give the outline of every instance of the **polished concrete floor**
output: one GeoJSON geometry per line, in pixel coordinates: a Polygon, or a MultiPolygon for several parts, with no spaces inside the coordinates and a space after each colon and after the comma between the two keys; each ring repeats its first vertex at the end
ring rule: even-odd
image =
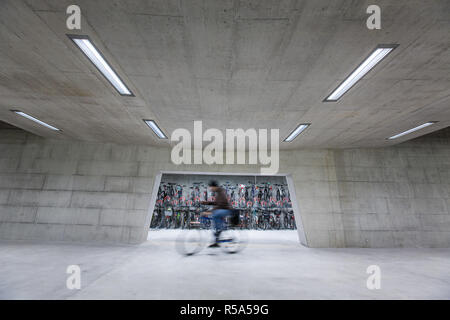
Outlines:
{"type": "Polygon", "coordinates": [[[299,246],[296,231],[253,231],[249,233],[249,244],[243,252],[233,255],[226,254],[219,249],[206,249],[197,255],[188,257],[182,256],[175,250],[177,231],[151,231],[147,242],[137,246],[113,246],[99,245],[14,242],[0,242],[0,299],[7,299],[450,299],[450,249],[312,249],[299,246]],[[67,265],[79,265],[81,269],[81,290],[70,290],[66,288],[67,265]],[[369,276],[365,271],[369,265],[378,265],[381,269],[381,289],[369,290],[365,284],[369,276]]]}

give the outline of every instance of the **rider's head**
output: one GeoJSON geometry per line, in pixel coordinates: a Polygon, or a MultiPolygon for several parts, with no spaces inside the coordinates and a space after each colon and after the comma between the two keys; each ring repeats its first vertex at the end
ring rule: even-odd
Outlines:
{"type": "Polygon", "coordinates": [[[213,192],[216,192],[219,187],[218,182],[214,180],[211,180],[208,185],[213,192]]]}

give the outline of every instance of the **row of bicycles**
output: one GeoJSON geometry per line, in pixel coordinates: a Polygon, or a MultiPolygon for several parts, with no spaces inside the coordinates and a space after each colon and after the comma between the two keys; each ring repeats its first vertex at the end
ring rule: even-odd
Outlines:
{"type": "MultiPolygon", "coordinates": [[[[246,184],[235,184],[227,182],[220,186],[226,191],[229,203],[235,208],[259,208],[263,209],[274,208],[292,208],[289,191],[287,185],[283,184],[272,184],[267,182],[258,184],[250,181],[246,184]]],[[[163,182],[160,186],[158,192],[156,206],[193,207],[199,206],[202,201],[214,201],[214,195],[208,189],[206,183],[196,182],[189,186],[175,183],[163,182]]]]}
{"type": "MultiPolygon", "coordinates": [[[[239,228],[244,229],[269,230],[296,229],[295,219],[289,194],[288,189],[286,185],[265,183],[257,184],[250,182],[247,184],[233,184],[226,182],[221,186],[226,191],[228,199],[233,208],[239,210],[239,228]]],[[[206,211],[210,208],[201,204],[204,201],[214,201],[214,194],[210,193],[206,184],[200,183],[194,183],[190,186],[182,185],[174,183],[163,182],[159,188],[156,205],[150,227],[156,229],[189,229],[193,224],[198,223],[201,216],[201,212],[206,211]]]]}
{"type": "MultiPolygon", "coordinates": [[[[239,215],[239,227],[243,229],[268,230],[296,229],[294,214],[292,210],[286,209],[264,209],[266,210],[258,209],[245,210],[239,209],[240,214],[239,215]]],[[[193,222],[198,222],[200,218],[200,212],[207,211],[207,207],[190,208],[186,207],[173,208],[169,207],[167,208],[157,208],[154,213],[150,227],[156,229],[184,229],[189,228],[193,222]]]]}

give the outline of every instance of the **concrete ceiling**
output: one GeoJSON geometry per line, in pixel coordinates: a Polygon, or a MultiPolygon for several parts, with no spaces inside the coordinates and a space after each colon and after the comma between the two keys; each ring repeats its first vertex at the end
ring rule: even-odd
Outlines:
{"type": "Polygon", "coordinates": [[[12,130],[16,130],[18,129],[22,131],[22,130],[14,126],[2,121],[0,121],[0,129],[3,130],[8,129],[12,130]]]}
{"type": "Polygon", "coordinates": [[[57,0],[0,0],[0,119],[41,136],[136,144],[169,145],[168,141],[159,141],[141,119],[155,119],[167,135],[177,128],[192,129],[194,120],[203,120],[204,128],[279,128],[282,140],[300,123],[312,123],[311,127],[292,143],[282,143],[282,148],[383,146],[401,142],[446,127],[450,124],[450,1],[397,0],[393,1],[319,0],[304,1],[286,0],[202,0],[76,0],[82,11],[82,30],[75,32],[66,29],[66,8],[75,1],[57,0]],[[88,34],[137,97],[121,97],[67,38],[68,33],[88,34]],[[377,45],[383,43],[399,43],[399,47],[352,89],[337,103],[321,102],[377,45]],[[382,30],[366,29],[366,7],[377,3],[382,9],[382,30]],[[11,113],[9,109],[19,109],[63,130],[58,134],[11,113]],[[388,137],[431,120],[438,120],[438,124],[395,141],[386,141],[388,137]]]}

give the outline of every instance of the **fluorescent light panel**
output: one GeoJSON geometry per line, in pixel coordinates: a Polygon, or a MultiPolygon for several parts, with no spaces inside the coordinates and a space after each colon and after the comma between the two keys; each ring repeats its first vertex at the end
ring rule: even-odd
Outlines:
{"type": "Polygon", "coordinates": [[[324,100],[330,102],[334,102],[338,100],[352,87],[371,70],[392,51],[399,45],[394,44],[392,45],[379,45],[348,77],[324,100]]]}
{"type": "Polygon", "coordinates": [[[61,130],[48,124],[27,114],[23,112],[16,110],[10,110],[15,113],[17,113],[16,114],[26,118],[39,124],[52,130],[56,131],[60,131],[61,130]]]}
{"type": "Polygon", "coordinates": [[[133,94],[127,87],[120,78],[103,56],[97,49],[87,36],[67,35],[78,47],[97,68],[103,75],[113,86],[119,93],[120,95],[127,96],[133,96],[133,94]]]}
{"type": "Polygon", "coordinates": [[[416,127],[403,132],[388,138],[390,140],[396,139],[403,136],[411,133],[422,129],[432,125],[436,123],[436,121],[431,121],[429,122],[428,122],[416,127]]]}
{"type": "Polygon", "coordinates": [[[307,129],[310,125],[311,124],[301,124],[283,141],[287,142],[291,142],[300,134],[307,129]]]}
{"type": "Polygon", "coordinates": [[[143,120],[153,131],[160,139],[167,139],[167,137],[158,126],[154,120],[143,120]]]}

